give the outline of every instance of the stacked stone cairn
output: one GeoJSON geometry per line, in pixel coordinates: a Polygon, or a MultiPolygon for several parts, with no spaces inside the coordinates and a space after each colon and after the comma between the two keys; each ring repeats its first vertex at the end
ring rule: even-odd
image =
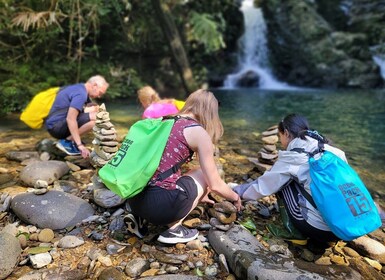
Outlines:
{"type": "Polygon", "coordinates": [[[278,157],[278,153],[276,145],[279,139],[277,133],[278,135],[278,129],[277,124],[267,129],[266,131],[262,132],[262,136],[261,141],[262,139],[263,147],[258,151],[257,158],[249,157],[249,160],[255,164],[260,172],[264,172],[271,169],[272,165],[274,164],[278,157]]]}
{"type": "Polygon", "coordinates": [[[113,124],[110,121],[109,113],[107,111],[104,102],[99,108],[99,110],[96,116],[96,122],[93,131],[95,137],[92,142],[94,148],[90,155],[91,164],[96,168],[100,168],[106,164],[115,154],[118,150],[117,134],[113,124]]]}

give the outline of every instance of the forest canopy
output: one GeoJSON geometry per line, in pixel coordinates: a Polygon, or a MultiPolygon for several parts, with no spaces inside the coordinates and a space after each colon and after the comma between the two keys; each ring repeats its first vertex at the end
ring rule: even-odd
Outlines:
{"type": "Polygon", "coordinates": [[[224,49],[236,49],[236,42],[242,19],[233,1],[207,1],[204,5],[201,1],[171,0],[166,1],[154,0],[110,0],[38,0],[0,0],[0,53],[0,75],[2,82],[0,86],[0,113],[22,110],[31,97],[40,91],[52,86],[60,86],[83,81],[95,74],[102,74],[111,84],[106,99],[134,97],[137,89],[148,83],[169,96],[182,97],[197,86],[206,83],[208,73],[225,71],[225,64],[219,59],[224,49]]]}

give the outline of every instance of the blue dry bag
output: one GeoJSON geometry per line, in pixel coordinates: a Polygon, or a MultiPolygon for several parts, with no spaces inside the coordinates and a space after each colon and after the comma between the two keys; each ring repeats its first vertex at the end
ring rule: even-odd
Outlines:
{"type": "MultiPolygon", "coordinates": [[[[320,212],[325,221],[335,235],[345,241],[349,241],[364,235],[373,231],[380,227],[382,223],[379,213],[369,192],[356,172],[347,163],[331,152],[323,151],[321,157],[317,159],[314,158],[314,154],[305,152],[309,155],[309,165],[311,180],[310,188],[311,192],[311,197],[305,196],[320,212]]],[[[301,193],[306,192],[305,188],[301,188],[301,193]]]]}

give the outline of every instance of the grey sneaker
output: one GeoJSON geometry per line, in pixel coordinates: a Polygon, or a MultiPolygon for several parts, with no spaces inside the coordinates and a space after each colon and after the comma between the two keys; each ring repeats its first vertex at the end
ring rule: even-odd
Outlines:
{"type": "Polygon", "coordinates": [[[148,233],[148,228],[145,220],[140,217],[136,216],[132,214],[129,214],[124,217],[124,222],[126,223],[128,231],[132,232],[131,233],[136,235],[137,237],[142,238],[148,233]]]}
{"type": "Polygon", "coordinates": [[[189,229],[181,225],[179,225],[179,226],[173,229],[169,229],[160,234],[157,240],[160,242],[168,244],[186,243],[197,238],[199,234],[198,230],[194,229],[189,229]]]}

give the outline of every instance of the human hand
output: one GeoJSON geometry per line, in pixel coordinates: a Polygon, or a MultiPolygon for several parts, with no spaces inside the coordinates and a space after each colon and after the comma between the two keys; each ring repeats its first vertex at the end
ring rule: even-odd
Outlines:
{"type": "Polygon", "coordinates": [[[84,108],[84,111],[85,113],[96,112],[94,113],[98,112],[99,108],[99,106],[97,105],[90,105],[92,106],[88,106],[84,108]]]}
{"type": "Polygon", "coordinates": [[[201,200],[201,202],[206,203],[213,205],[215,204],[215,201],[209,198],[208,195],[209,194],[207,194],[203,196],[201,200]]]}
{"type": "Polygon", "coordinates": [[[78,145],[78,148],[81,153],[82,157],[84,158],[88,158],[90,154],[90,152],[83,144],[79,144],[81,145],[78,145]]]}
{"type": "Polygon", "coordinates": [[[239,195],[237,200],[233,202],[234,206],[236,207],[238,212],[242,210],[243,208],[241,200],[241,198],[239,195]]]}

